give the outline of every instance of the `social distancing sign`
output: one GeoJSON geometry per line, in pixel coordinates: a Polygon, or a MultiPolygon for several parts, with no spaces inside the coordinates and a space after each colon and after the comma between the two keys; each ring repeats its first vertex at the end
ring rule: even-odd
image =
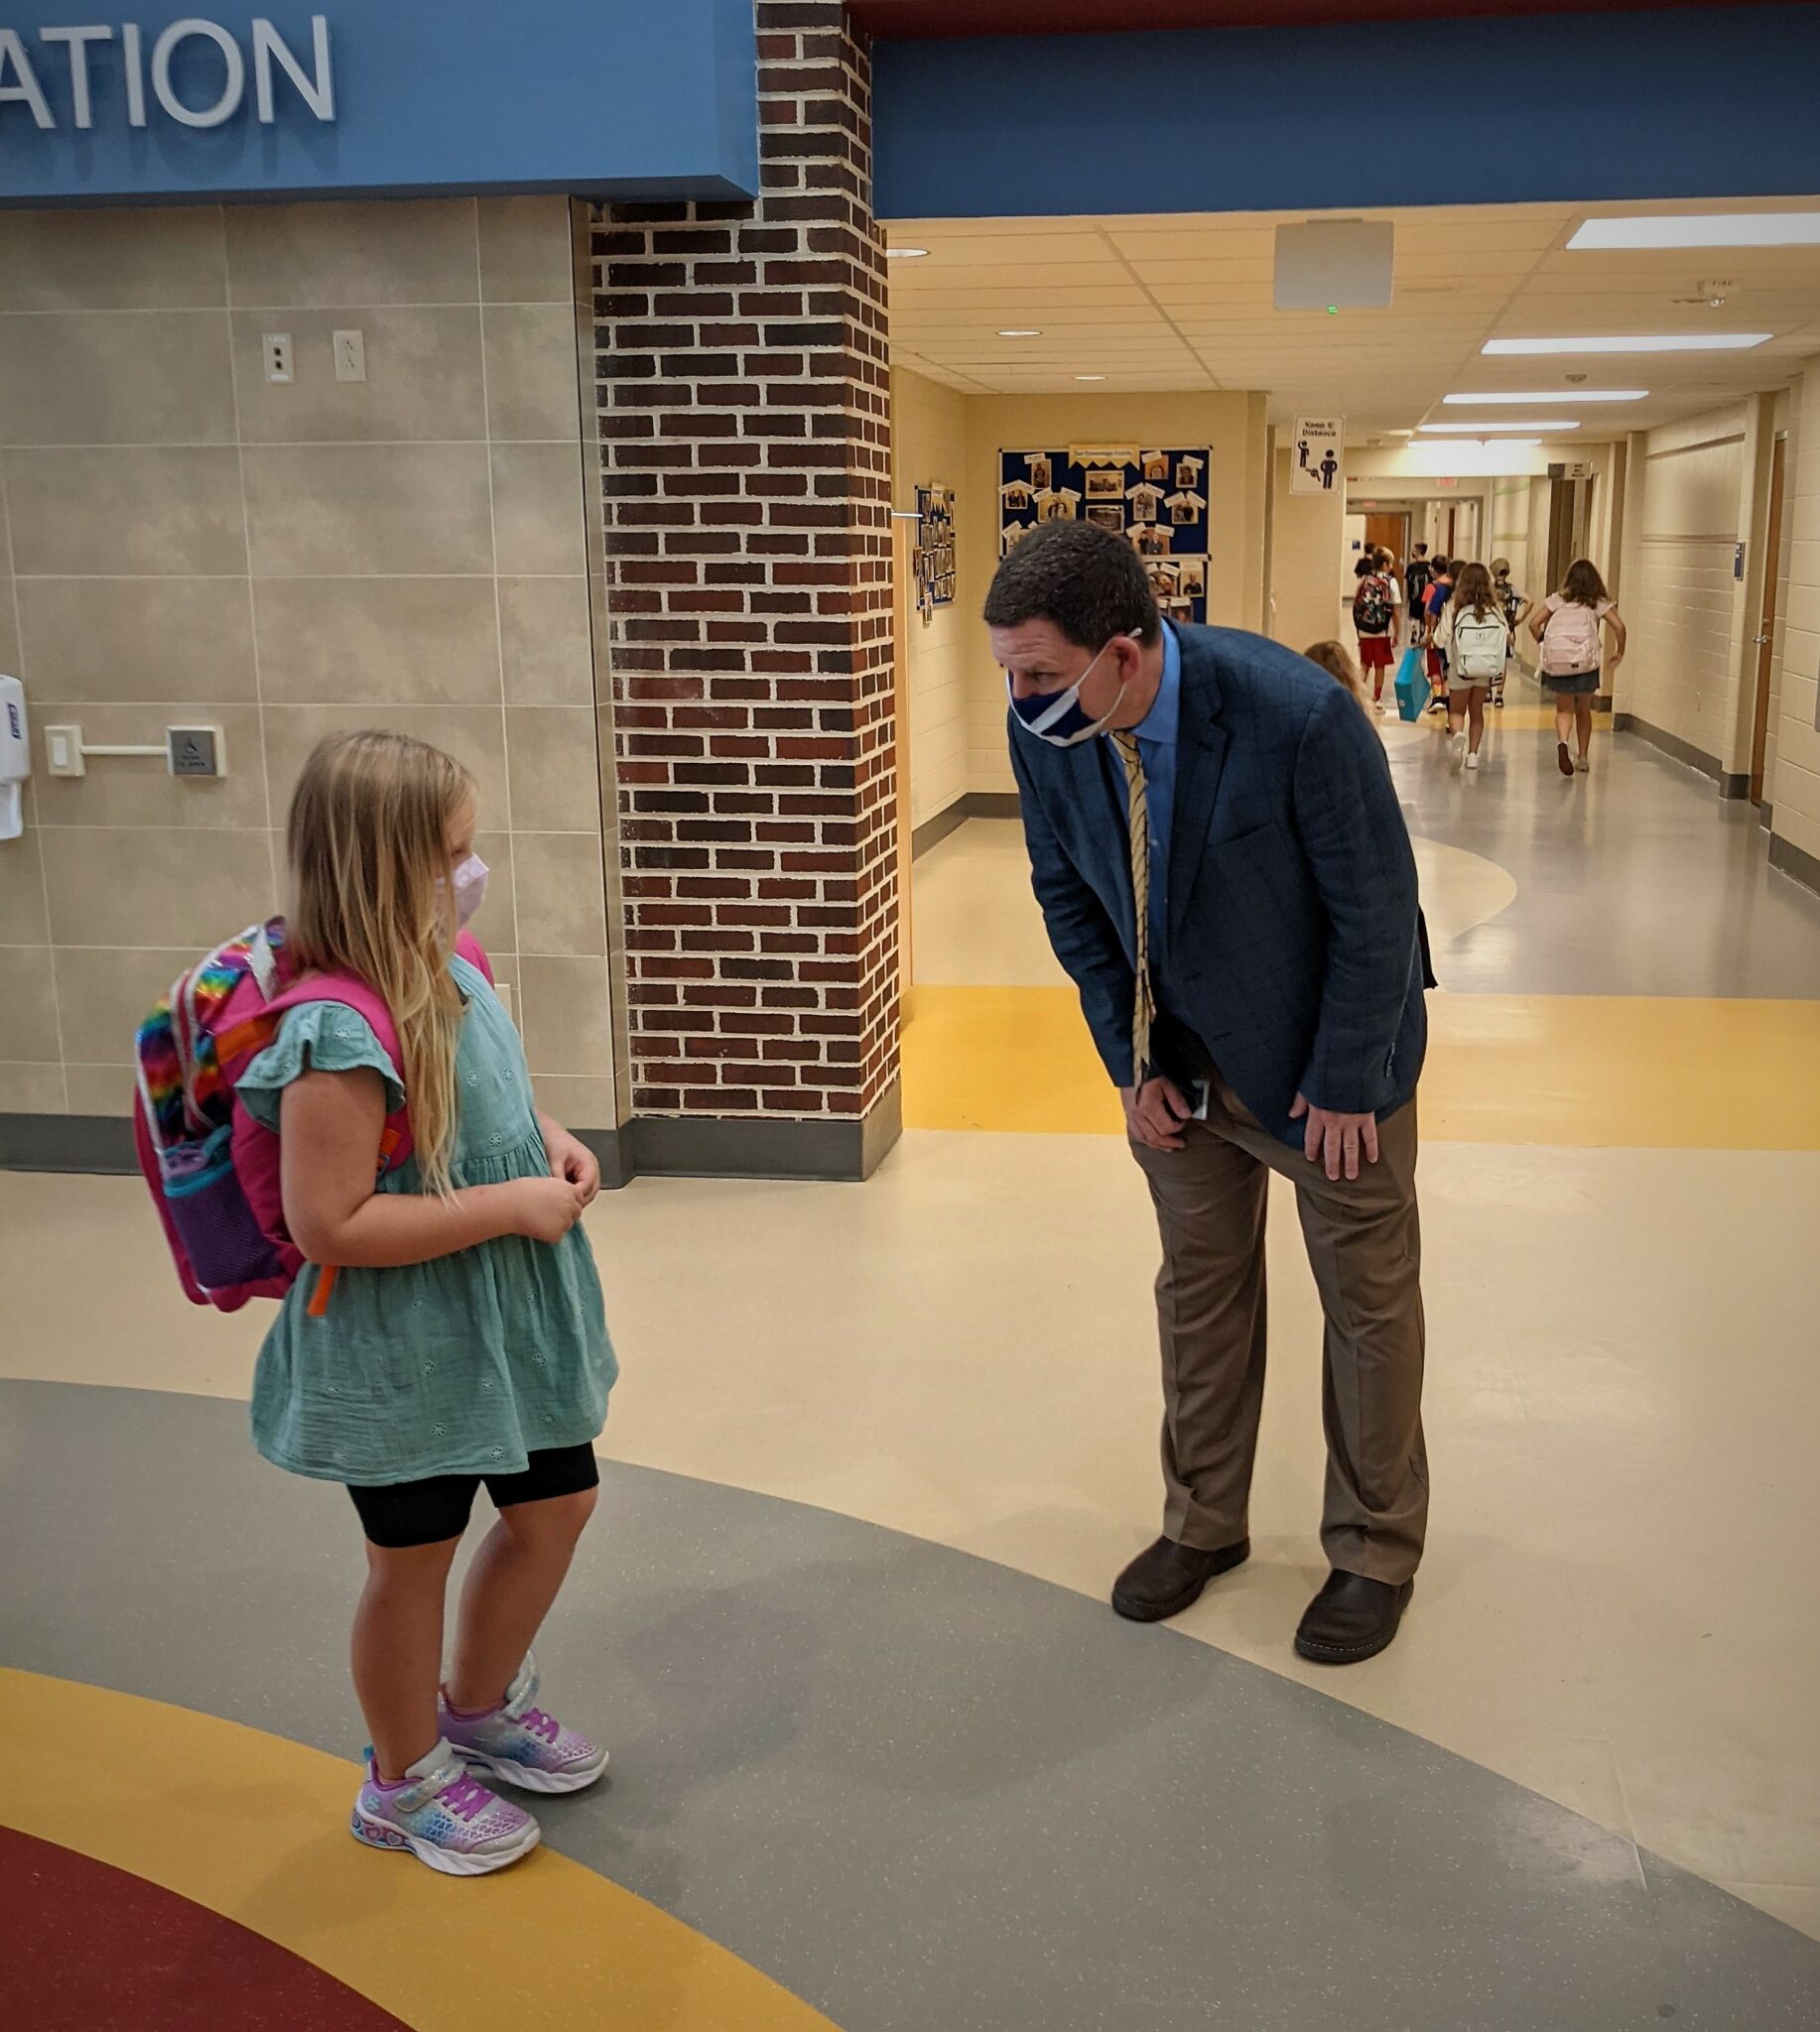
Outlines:
{"type": "Polygon", "coordinates": [[[1345,428],[1343,418],[1297,418],[1290,442],[1291,461],[1290,491],[1295,494],[1332,494],[1341,486],[1345,428]]]}

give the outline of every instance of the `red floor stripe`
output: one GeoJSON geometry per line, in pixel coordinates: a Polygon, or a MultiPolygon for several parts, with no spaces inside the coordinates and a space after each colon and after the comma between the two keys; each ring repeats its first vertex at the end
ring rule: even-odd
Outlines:
{"type": "Polygon", "coordinates": [[[31,2032],[405,2032],[401,2021],[292,1952],[230,1920],[128,1872],[33,1837],[0,1827],[0,2024],[31,2032]]]}

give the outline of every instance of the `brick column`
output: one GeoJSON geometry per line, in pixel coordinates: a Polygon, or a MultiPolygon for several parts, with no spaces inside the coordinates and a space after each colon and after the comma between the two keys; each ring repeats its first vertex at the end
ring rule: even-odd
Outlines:
{"type": "Polygon", "coordinates": [[[757,202],[614,205],[598,213],[592,237],[604,560],[626,919],[634,1160],[645,1167],[864,1175],[897,1133],[897,887],[887,348],[883,247],[870,210],[869,60],[836,0],[757,0],[762,189],[757,202]]]}

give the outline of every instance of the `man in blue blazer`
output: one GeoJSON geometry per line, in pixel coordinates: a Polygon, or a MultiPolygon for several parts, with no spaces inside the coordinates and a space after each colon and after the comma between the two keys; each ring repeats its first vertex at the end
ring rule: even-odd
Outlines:
{"type": "Polygon", "coordinates": [[[1301,1621],[1295,1648],[1312,1661],[1344,1664],[1378,1653],[1394,1638],[1423,1547],[1428,1487],[1420,1409],[1423,1362],[1415,1092],[1427,1041],[1414,861],[1380,740],[1356,698],[1303,657],[1250,633],[1163,623],[1141,563],[1126,540],[1083,522],[1039,525],[1001,562],[983,610],[995,658],[1007,673],[1010,740],[1036,893],[1056,954],[1075,982],[1158,1212],[1164,1259],[1157,1287],[1165,1403],[1163,1535],[1116,1580],[1111,1604],[1136,1621],[1171,1617],[1248,1555],[1248,1494],[1262,1399],[1266,1348],[1264,1224],[1269,1172],[1291,1180],[1326,1320],[1324,1410],[1328,1460],[1322,1538],[1332,1571],[1301,1621]]]}

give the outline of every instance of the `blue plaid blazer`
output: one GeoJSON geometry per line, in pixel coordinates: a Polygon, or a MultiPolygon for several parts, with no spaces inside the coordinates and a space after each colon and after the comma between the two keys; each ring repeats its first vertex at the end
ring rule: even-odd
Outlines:
{"type": "MultiPolygon", "coordinates": [[[[1387,1116],[1412,1098],[1424,1059],[1426,1034],[1415,862],[1379,737],[1355,700],[1325,672],[1285,647],[1236,629],[1181,627],[1181,698],[1165,943],[1151,957],[1164,1004],[1189,1029],[1242,1102],[1287,1145],[1302,1140],[1288,1113],[1297,1090],[1324,1108],[1387,1116]]],[[[1036,894],[1056,955],[1077,985],[1096,1045],[1115,1084],[1130,1083],[1134,987],[1134,902],[1117,795],[1099,740],[1061,751],[1032,738],[1011,717],[1008,733],[1036,894]]],[[[1180,1076],[1198,1069],[1158,1053],[1159,1069],[1180,1076]]]]}

